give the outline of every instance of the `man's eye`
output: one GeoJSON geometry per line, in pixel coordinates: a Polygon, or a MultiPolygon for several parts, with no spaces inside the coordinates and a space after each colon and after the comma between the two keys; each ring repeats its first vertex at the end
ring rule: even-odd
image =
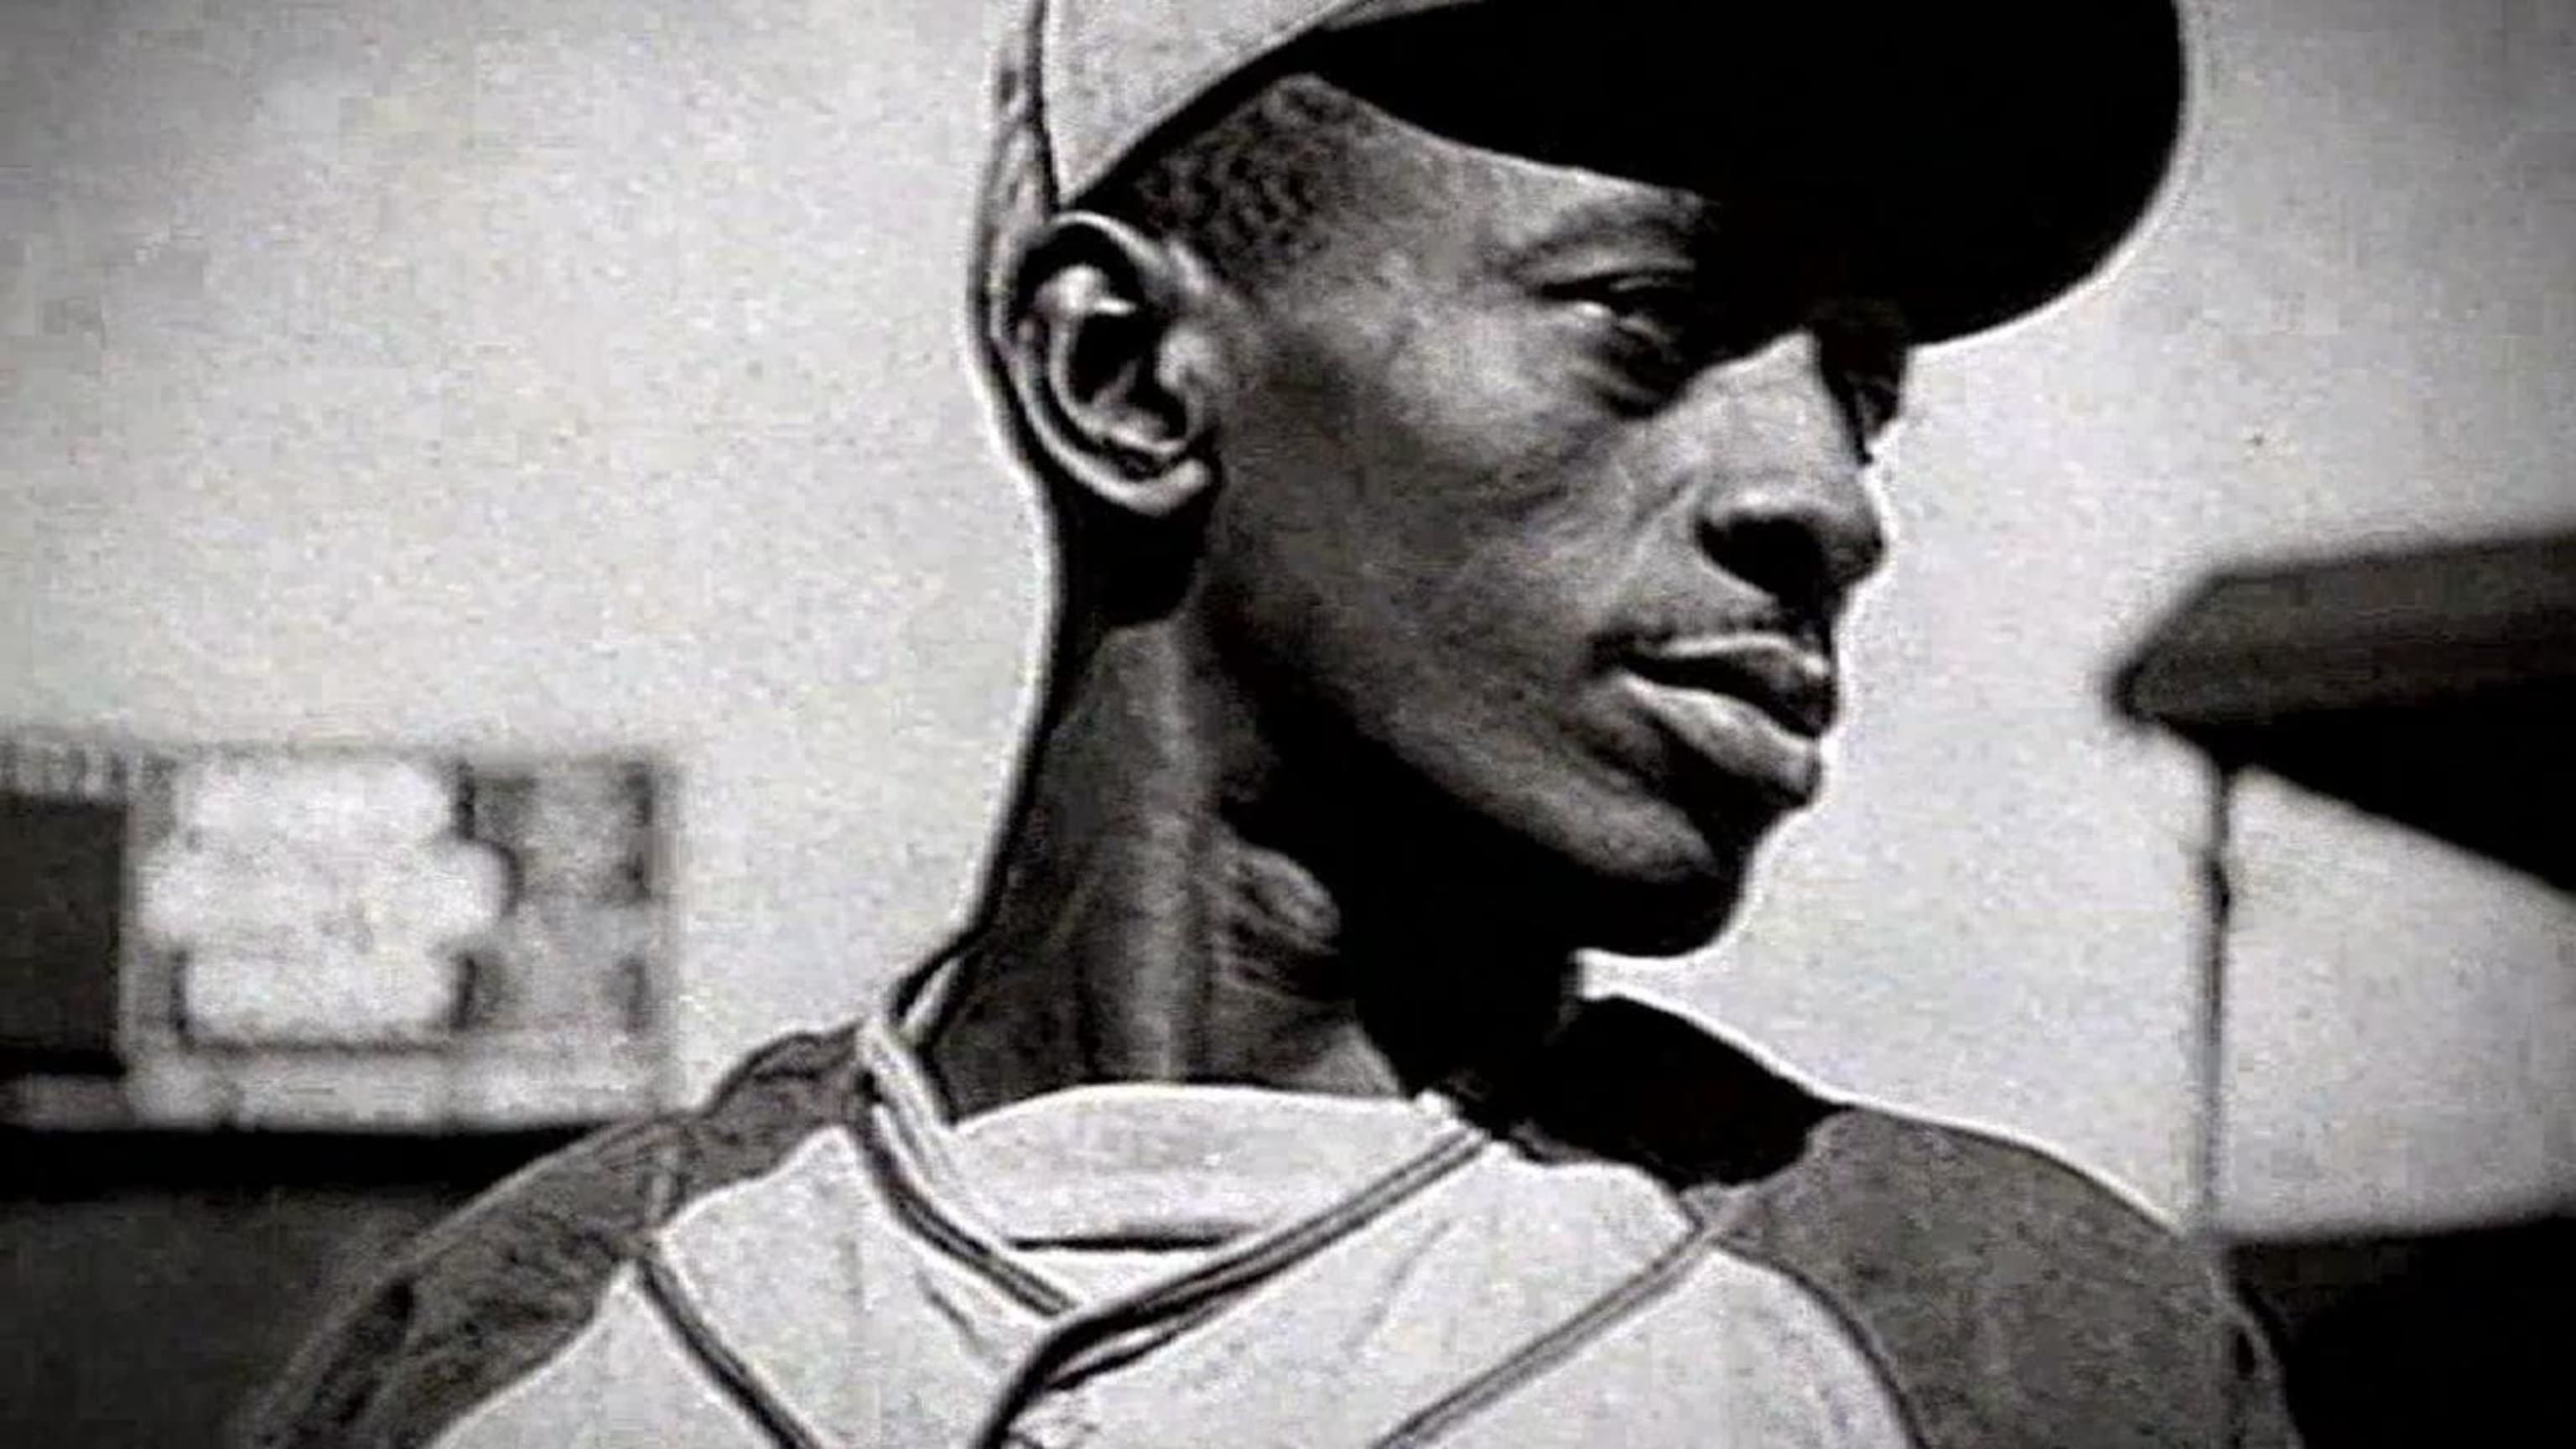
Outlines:
{"type": "Polygon", "coordinates": [[[1690,368],[1705,328],[1698,299],[1690,288],[1672,279],[1621,277],[1570,288],[1564,296],[1576,313],[1590,323],[1611,360],[1655,385],[1669,385],[1690,368]]]}
{"type": "Polygon", "coordinates": [[[1596,288],[1580,300],[1626,333],[1643,339],[1680,344],[1690,323],[1691,296],[1687,290],[1677,285],[1646,282],[1620,282],[1596,288]]]}
{"type": "Polygon", "coordinates": [[[1588,287],[1574,295],[1574,303],[1625,335],[1636,340],[1677,347],[1686,341],[1691,325],[1692,296],[1686,288],[1674,283],[1632,279],[1621,279],[1588,287]]]}

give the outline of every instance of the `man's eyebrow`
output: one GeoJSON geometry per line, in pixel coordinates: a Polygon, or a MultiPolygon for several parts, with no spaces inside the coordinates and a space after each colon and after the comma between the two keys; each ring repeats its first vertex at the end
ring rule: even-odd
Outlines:
{"type": "Polygon", "coordinates": [[[1500,252],[1515,264],[1542,263],[1587,246],[1624,241],[1660,242],[1695,257],[1716,251],[1722,236],[1717,205],[1703,199],[1667,191],[1588,197],[1569,204],[1502,238],[1500,252]]]}

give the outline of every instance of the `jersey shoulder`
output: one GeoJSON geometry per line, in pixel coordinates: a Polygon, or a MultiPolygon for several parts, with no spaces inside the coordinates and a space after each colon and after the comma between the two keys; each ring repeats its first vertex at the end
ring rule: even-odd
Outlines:
{"type": "Polygon", "coordinates": [[[260,1449],[408,1449],[426,1444],[473,1407],[543,1365],[588,1326],[609,1283],[640,1251],[647,1234],[696,1197],[767,1172],[813,1132],[846,1118],[857,1074],[850,1032],[786,1036],[748,1057],[699,1110],[606,1129],[521,1170],[427,1233],[314,1334],[249,1418],[240,1441],[260,1449]]]}
{"type": "Polygon", "coordinates": [[[2293,1441],[2268,1351],[2208,1252],[2112,1188],[2035,1146],[1985,1132],[1877,1109],[1849,1107],[1818,1123],[1807,1151],[1794,1165],[1759,1181],[1694,1188],[1686,1195],[1725,1245],[1799,1279],[1840,1312],[1885,1369],[1928,1449],[2021,1446],[2287,1445],[2293,1441]]]}
{"type": "Polygon", "coordinates": [[[1552,1141],[1648,1170],[1679,1194],[1712,1245],[1788,1275],[1835,1312],[1881,1367],[1926,1449],[2072,1449],[2076,1447],[2291,1443],[2268,1353],[2208,1254],[2112,1188],[2037,1147],[1991,1133],[1837,1100],[1804,1086],[1713,1030],[1630,998],[1591,1001],[1552,1048],[1530,1118],[1552,1141]]]}

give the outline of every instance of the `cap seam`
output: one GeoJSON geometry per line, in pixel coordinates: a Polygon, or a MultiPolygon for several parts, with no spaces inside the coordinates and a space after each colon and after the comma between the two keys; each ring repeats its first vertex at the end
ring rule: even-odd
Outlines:
{"type": "MultiPolygon", "coordinates": [[[[1227,59],[1192,73],[1186,80],[1172,89],[1170,97],[1103,149],[1101,173],[1074,185],[1055,164],[1057,148],[1051,135],[1040,136],[1052,178],[1058,183],[1051,201],[1060,207],[1103,183],[1127,161],[1138,146],[1231,79],[1278,54],[1283,48],[1364,7],[1371,0],[1341,0],[1303,19],[1263,33],[1256,41],[1230,51],[1227,59]]],[[[1042,9],[1052,14],[1050,0],[1038,0],[1042,9]]],[[[1043,116],[1033,105],[1033,116],[1043,116]]]]}

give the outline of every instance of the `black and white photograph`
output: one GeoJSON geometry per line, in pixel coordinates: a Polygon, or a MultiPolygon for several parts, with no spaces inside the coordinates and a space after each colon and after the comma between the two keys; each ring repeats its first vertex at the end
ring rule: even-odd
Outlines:
{"type": "Polygon", "coordinates": [[[0,0],[0,1445],[114,1449],[2353,1449],[2567,1442],[2576,1230],[2576,0],[1947,0],[0,0]]]}

